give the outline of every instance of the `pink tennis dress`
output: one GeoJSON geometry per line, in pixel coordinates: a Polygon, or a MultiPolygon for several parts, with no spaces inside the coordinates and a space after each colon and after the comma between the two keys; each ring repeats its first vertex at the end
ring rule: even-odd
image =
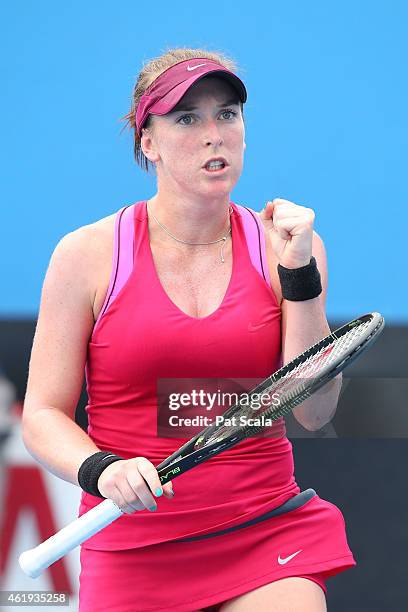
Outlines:
{"type": "MultiPolygon", "coordinates": [[[[174,481],[174,499],[159,498],[157,512],[142,511],[124,515],[81,546],[80,612],[141,612],[215,610],[226,600],[281,578],[301,575],[315,581],[326,591],[325,579],[356,564],[348,545],[343,515],[336,506],[315,494],[299,507],[270,518],[269,513],[301,493],[294,476],[292,446],[285,434],[284,419],[278,421],[274,436],[250,438],[204,463],[174,481]]],[[[97,446],[126,458],[145,456],[156,466],[194,434],[181,432],[179,438],[158,430],[158,386],[165,380],[243,380],[260,381],[281,366],[281,310],[271,287],[265,260],[265,247],[262,228],[253,212],[232,202],[231,227],[233,262],[231,279],[221,305],[209,315],[200,319],[187,315],[172,302],[160,283],[150,249],[146,201],[140,201],[117,212],[115,227],[114,259],[110,284],[105,301],[89,342],[86,365],[88,433],[97,446]]],[[[99,503],[102,499],[83,492],[79,516],[99,503]]]]}

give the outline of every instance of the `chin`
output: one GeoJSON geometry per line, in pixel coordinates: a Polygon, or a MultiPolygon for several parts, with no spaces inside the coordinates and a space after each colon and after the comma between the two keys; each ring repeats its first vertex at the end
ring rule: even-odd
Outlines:
{"type": "Polygon", "coordinates": [[[213,187],[209,189],[203,190],[205,194],[206,194],[212,197],[225,197],[225,196],[230,194],[233,188],[233,187],[229,185],[226,185],[222,187],[218,185],[218,188],[213,187]]]}

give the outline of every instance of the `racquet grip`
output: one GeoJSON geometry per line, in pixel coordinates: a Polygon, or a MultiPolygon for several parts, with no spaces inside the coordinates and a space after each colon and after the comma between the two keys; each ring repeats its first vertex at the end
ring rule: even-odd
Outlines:
{"type": "Polygon", "coordinates": [[[21,568],[26,574],[32,578],[38,577],[46,568],[96,533],[104,528],[122,515],[122,512],[111,499],[106,499],[92,509],[63,528],[58,532],[34,548],[26,551],[21,554],[19,558],[19,563],[21,568]]]}

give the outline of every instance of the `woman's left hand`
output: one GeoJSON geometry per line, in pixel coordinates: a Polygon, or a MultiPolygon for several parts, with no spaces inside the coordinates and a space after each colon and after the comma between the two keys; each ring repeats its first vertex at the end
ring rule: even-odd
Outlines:
{"type": "Polygon", "coordinates": [[[290,268],[297,268],[309,265],[312,254],[313,228],[315,214],[313,210],[296,204],[284,199],[278,198],[268,202],[265,207],[261,212],[260,217],[267,232],[270,238],[273,250],[279,262],[283,267],[290,268]]]}

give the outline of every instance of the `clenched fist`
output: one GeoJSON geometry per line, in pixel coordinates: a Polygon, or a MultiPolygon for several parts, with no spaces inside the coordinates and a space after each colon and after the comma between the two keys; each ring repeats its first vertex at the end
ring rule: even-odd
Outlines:
{"type": "Polygon", "coordinates": [[[284,199],[278,198],[271,201],[269,201],[259,215],[262,221],[264,226],[268,232],[273,250],[279,262],[283,267],[290,268],[297,268],[309,265],[312,254],[313,228],[315,214],[313,210],[296,204],[284,199]]]}

